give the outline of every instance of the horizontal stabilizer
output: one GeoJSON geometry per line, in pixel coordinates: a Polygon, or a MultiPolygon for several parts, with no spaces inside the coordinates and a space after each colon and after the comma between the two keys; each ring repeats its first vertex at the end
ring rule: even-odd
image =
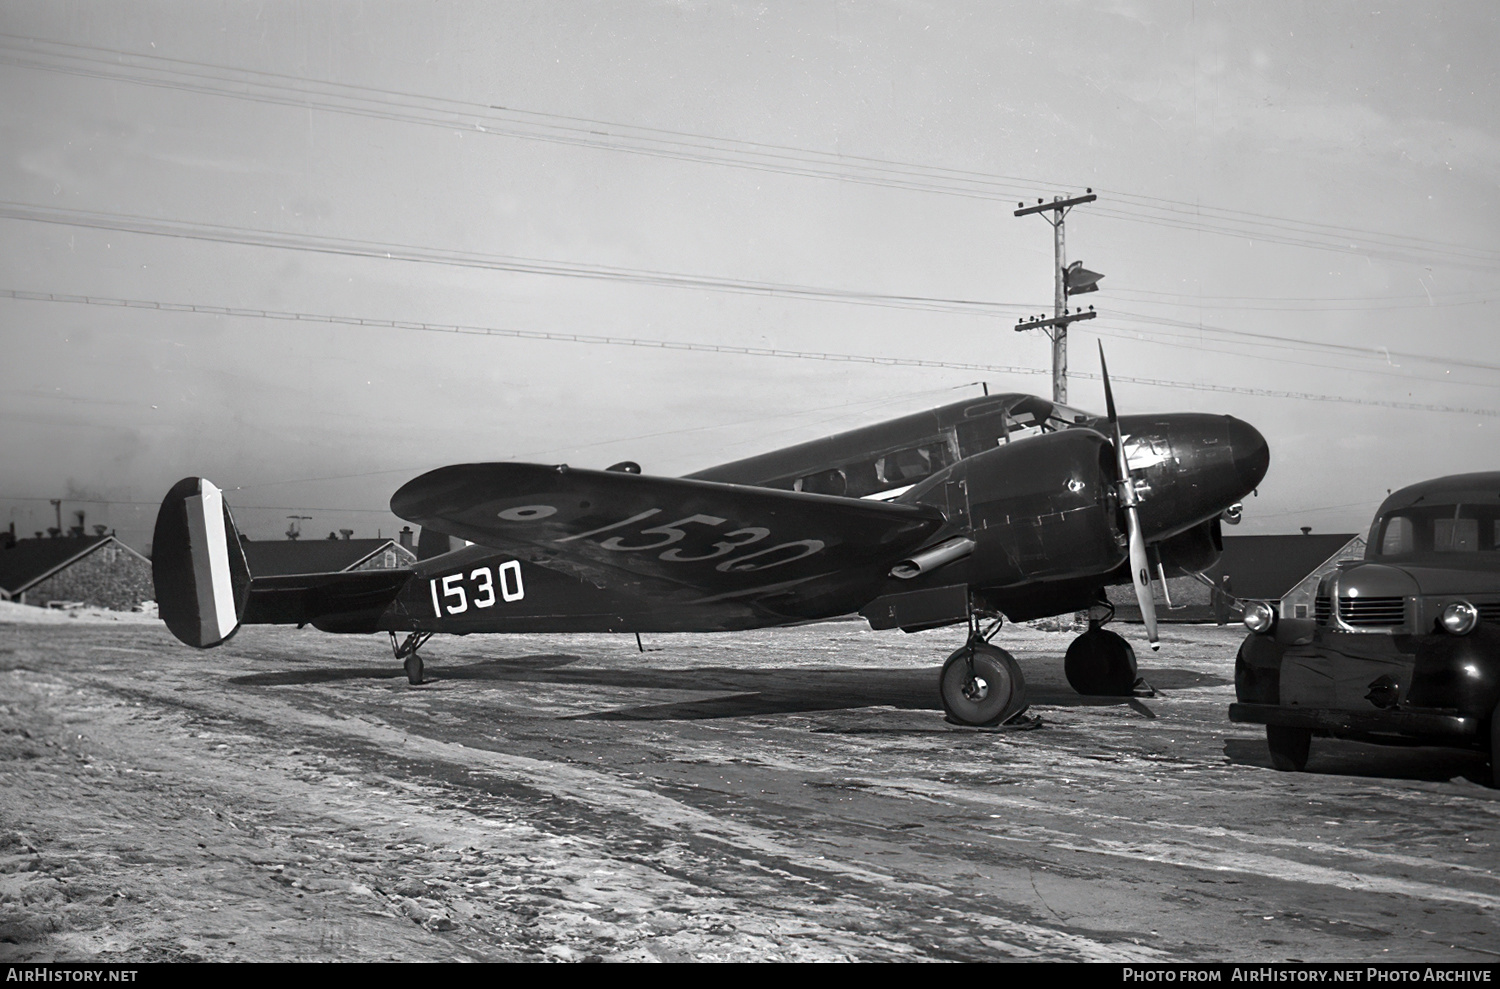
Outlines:
{"type": "Polygon", "coordinates": [[[152,544],[152,570],[159,615],[173,634],[186,644],[201,648],[217,646],[234,634],[241,621],[249,591],[249,571],[232,516],[220,490],[205,479],[190,477],[178,482],[165,497],[158,513],[152,544]]]}
{"type": "Polygon", "coordinates": [[[379,630],[379,620],[411,576],[412,570],[403,568],[255,577],[251,581],[249,597],[242,619],[244,624],[278,624],[311,625],[329,632],[373,632],[379,630]]]}

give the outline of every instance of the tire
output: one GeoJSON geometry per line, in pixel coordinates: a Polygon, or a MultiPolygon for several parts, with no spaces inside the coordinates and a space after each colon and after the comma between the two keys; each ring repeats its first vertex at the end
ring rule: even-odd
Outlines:
{"type": "Polygon", "coordinates": [[[1080,635],[1070,645],[1066,653],[1064,667],[1066,678],[1075,691],[1084,696],[1131,696],[1137,679],[1137,665],[1134,650],[1123,637],[1105,628],[1094,628],[1080,635]]]}
{"type": "Polygon", "coordinates": [[[419,655],[413,653],[405,659],[404,666],[410,685],[419,685],[423,683],[423,676],[424,670],[423,663],[419,655]]]}
{"type": "Polygon", "coordinates": [[[1025,709],[1027,705],[1025,681],[1018,664],[1010,654],[1000,648],[984,643],[977,643],[962,648],[952,654],[944,664],[940,679],[940,689],[943,706],[949,722],[969,726],[984,726],[1002,723],[1025,709]],[[970,651],[974,676],[970,676],[970,651]]]}
{"type": "Polygon", "coordinates": [[[1488,785],[1492,788],[1500,789],[1500,703],[1497,703],[1495,710],[1491,714],[1489,726],[1489,768],[1488,785]]]}
{"type": "Polygon", "coordinates": [[[1273,725],[1266,725],[1267,741],[1273,767],[1278,771],[1291,772],[1299,772],[1305,769],[1309,756],[1311,733],[1310,729],[1273,725]]]}

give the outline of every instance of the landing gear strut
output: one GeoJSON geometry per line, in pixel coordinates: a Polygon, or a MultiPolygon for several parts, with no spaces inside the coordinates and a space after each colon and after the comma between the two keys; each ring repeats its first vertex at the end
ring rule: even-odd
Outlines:
{"type": "Polygon", "coordinates": [[[1123,637],[1102,626],[1114,616],[1113,606],[1104,601],[1090,610],[1089,630],[1080,635],[1070,644],[1065,655],[1064,670],[1068,682],[1078,693],[1088,696],[1155,696],[1155,691],[1137,673],[1137,664],[1134,650],[1123,637]]]}
{"type": "Polygon", "coordinates": [[[398,660],[404,660],[403,666],[410,684],[419,685],[423,683],[423,663],[417,651],[434,633],[425,631],[413,631],[398,646],[395,631],[389,633],[394,656],[398,660]]]}
{"type": "Polygon", "coordinates": [[[998,618],[987,630],[980,632],[975,618],[971,616],[969,641],[947,659],[940,675],[940,692],[947,719],[952,723],[968,726],[986,726],[1000,724],[1014,718],[1027,708],[1027,700],[1025,682],[1019,666],[1010,654],[986,641],[1000,629],[1001,622],[998,618]]]}

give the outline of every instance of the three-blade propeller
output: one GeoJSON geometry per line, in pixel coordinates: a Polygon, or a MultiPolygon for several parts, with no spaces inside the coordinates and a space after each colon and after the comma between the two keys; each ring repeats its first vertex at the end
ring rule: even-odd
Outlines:
{"type": "Polygon", "coordinates": [[[1123,439],[1113,398],[1103,348],[1100,341],[1101,372],[1105,394],[1108,419],[1111,426],[1118,467],[1121,502],[1125,509],[1128,531],[1128,551],[1133,583],[1145,626],[1149,643],[1153,651],[1159,650],[1157,624],[1144,539],[1138,512],[1138,500],[1123,443],[1123,439]]]}

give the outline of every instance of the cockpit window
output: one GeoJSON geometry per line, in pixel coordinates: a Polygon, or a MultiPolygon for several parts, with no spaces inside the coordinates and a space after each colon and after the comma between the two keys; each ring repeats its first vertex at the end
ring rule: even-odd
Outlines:
{"type": "Polygon", "coordinates": [[[1452,554],[1500,551],[1500,506],[1450,504],[1446,505],[1419,505],[1397,510],[1378,519],[1375,528],[1376,538],[1372,543],[1378,557],[1389,557],[1422,554],[1452,554]]]}

